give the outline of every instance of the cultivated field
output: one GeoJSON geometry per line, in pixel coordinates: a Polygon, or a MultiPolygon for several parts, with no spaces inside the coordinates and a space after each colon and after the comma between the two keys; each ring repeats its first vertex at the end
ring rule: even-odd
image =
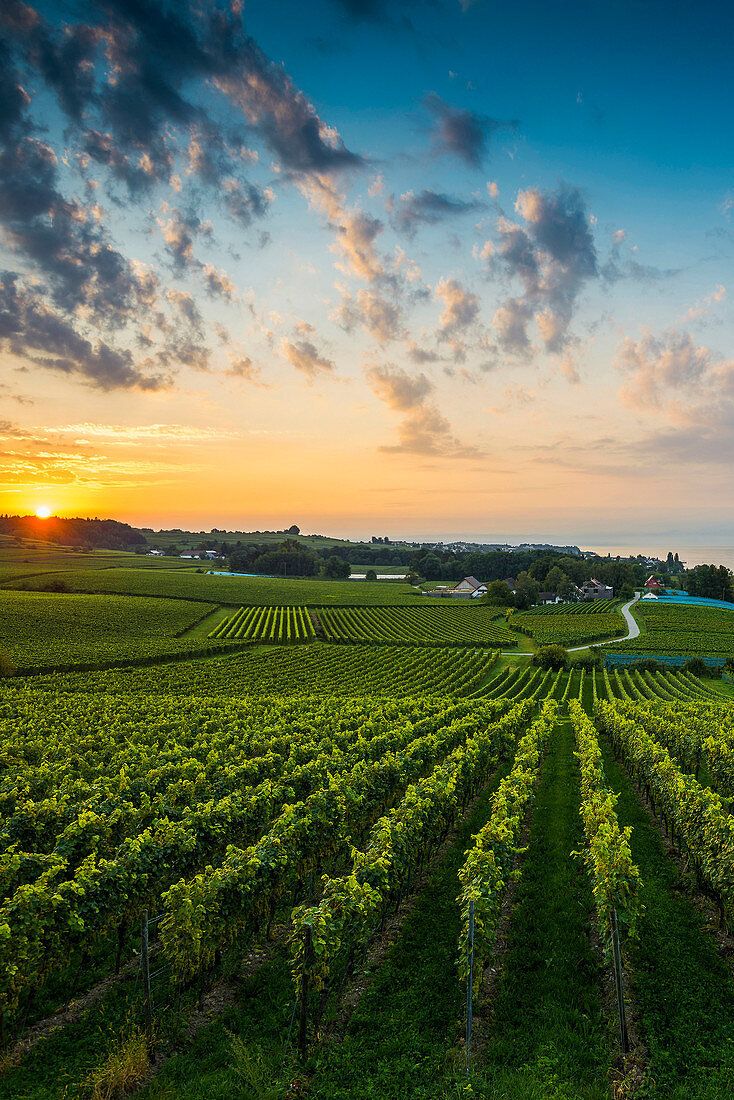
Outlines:
{"type": "MultiPolygon", "coordinates": [[[[495,608],[391,604],[394,588],[322,581],[253,581],[258,600],[185,599],[186,586],[219,579],[163,570],[75,569],[75,584],[152,582],[148,595],[1,591],[0,649],[23,670],[52,666],[62,671],[0,679],[0,1100],[68,1100],[130,1094],[148,1100],[210,1098],[453,1100],[459,1096],[596,1100],[635,1095],[656,1100],[731,1097],[734,1078],[734,836],[728,802],[734,795],[734,701],[728,684],[682,671],[536,668],[525,654],[500,655],[510,636],[495,608]],[[613,979],[617,923],[631,1052],[622,1054],[613,979]],[[385,604],[339,607],[345,592],[380,587],[385,604]],[[466,1003],[471,974],[473,1017],[467,1076],[466,1003]],[[220,645],[228,652],[187,658],[185,653],[220,645]]],[[[639,647],[699,633],[699,652],[720,652],[731,630],[726,613],[692,608],[647,610],[639,647]]],[[[552,609],[532,615],[534,643],[619,617],[612,608],[552,609]]]]}
{"type": "Polygon", "coordinates": [[[216,621],[217,605],[175,600],[13,591],[0,591],[0,648],[21,673],[47,669],[63,669],[78,665],[91,668],[113,663],[159,660],[167,655],[175,655],[214,647],[215,643],[196,630],[198,622],[216,621]]]}
{"type": "MultiPolygon", "coordinates": [[[[209,575],[188,563],[186,568],[169,569],[165,566],[138,568],[73,569],[55,574],[71,591],[163,597],[221,603],[236,607],[242,605],[258,606],[355,605],[414,605],[426,599],[418,590],[402,582],[332,581],[319,578],[312,579],[223,576],[209,575]]],[[[43,586],[49,581],[47,577],[36,576],[26,579],[5,582],[16,586],[21,583],[31,588],[43,586]]]]}
{"type": "Polygon", "coordinates": [[[619,644],[619,652],[634,652],[688,657],[699,656],[727,657],[734,654],[734,612],[716,608],[675,604],[640,603],[635,606],[635,614],[641,623],[642,634],[637,638],[619,644]]]}
{"type": "Polygon", "coordinates": [[[532,638],[537,645],[558,644],[566,646],[577,646],[626,634],[628,630],[625,621],[612,601],[599,601],[594,603],[557,604],[518,613],[511,616],[509,623],[511,628],[532,638]]]}

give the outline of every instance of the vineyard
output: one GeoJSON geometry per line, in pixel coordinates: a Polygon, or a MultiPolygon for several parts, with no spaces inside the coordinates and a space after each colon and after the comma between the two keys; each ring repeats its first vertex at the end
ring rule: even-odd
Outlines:
{"type": "Polygon", "coordinates": [[[576,646],[627,634],[626,623],[611,601],[599,601],[591,604],[552,605],[512,615],[509,621],[510,628],[531,637],[537,645],[557,644],[576,646]]]}
{"type": "MultiPolygon", "coordinates": [[[[126,1092],[142,1097],[266,1096],[290,1100],[293,1080],[317,1100],[453,1098],[469,1084],[475,1096],[612,1098],[611,1085],[637,1073],[642,1095],[659,1100],[731,1096],[734,1073],[734,979],[727,959],[734,929],[734,709],[731,688],[684,671],[588,666],[544,670],[507,645],[511,636],[496,609],[474,606],[324,606],[323,600],[229,604],[175,598],[34,593],[4,590],[4,646],[28,672],[0,681],[0,1039],[0,1100],[98,1097],[95,1084],[135,1044],[151,1082],[126,1092]],[[226,988],[229,1008],[215,1008],[226,988]],[[200,1042],[191,1021],[205,1024],[200,1042]]],[[[512,615],[538,642],[602,632],[619,619],[614,606],[572,606],[512,615]]],[[[708,609],[684,607],[677,622],[683,635],[706,629],[708,609]]],[[[706,635],[710,647],[727,635],[726,613],[715,612],[717,629],[706,635]]],[[[648,640],[659,620],[645,610],[648,640]]]]}
{"type": "Polygon", "coordinates": [[[223,621],[209,634],[209,638],[227,638],[285,644],[310,641],[314,636],[314,630],[308,610],[301,607],[278,607],[256,608],[244,607],[223,621]]]}
{"type": "Polygon", "coordinates": [[[643,631],[637,638],[619,643],[618,651],[690,657],[726,657],[734,654],[734,612],[715,608],[677,604],[638,603],[635,613],[642,623],[643,631]]]}
{"type": "Polygon", "coordinates": [[[160,599],[138,599],[66,594],[0,591],[0,647],[21,673],[78,666],[93,668],[112,663],[143,662],[215,648],[204,634],[192,633],[192,628],[216,612],[216,605],[160,599]]]}
{"type": "Polygon", "coordinates": [[[231,698],[247,695],[333,695],[337,696],[470,695],[481,691],[489,678],[498,654],[483,650],[449,648],[438,650],[416,647],[320,646],[295,650],[285,647],[274,647],[268,651],[246,652],[220,658],[162,665],[152,669],[110,670],[96,673],[38,678],[34,683],[41,689],[57,689],[64,692],[93,692],[187,696],[200,694],[231,698]]]}
{"type": "Polygon", "coordinates": [[[460,646],[513,646],[518,644],[502,622],[493,621],[497,610],[474,607],[423,607],[419,608],[361,608],[337,609],[319,608],[317,614],[323,636],[330,643],[360,643],[385,645],[460,646]]]}

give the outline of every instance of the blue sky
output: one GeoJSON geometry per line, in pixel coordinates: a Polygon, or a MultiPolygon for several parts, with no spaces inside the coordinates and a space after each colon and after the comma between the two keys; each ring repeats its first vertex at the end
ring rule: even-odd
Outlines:
{"type": "Polygon", "coordinates": [[[730,281],[734,244],[731,13],[721,4],[523,4],[356,0],[228,4],[26,3],[9,0],[0,14],[4,83],[0,116],[0,387],[4,509],[24,511],[42,499],[59,511],[111,513],[135,522],[270,527],[296,520],[305,528],[369,535],[372,525],[399,534],[603,541],[678,531],[683,542],[734,532],[729,489],[734,452],[734,329],[730,281]]]}

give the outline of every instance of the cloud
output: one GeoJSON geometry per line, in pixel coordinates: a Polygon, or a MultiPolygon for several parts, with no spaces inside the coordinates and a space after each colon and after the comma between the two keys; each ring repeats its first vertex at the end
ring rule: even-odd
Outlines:
{"type": "Polygon", "coordinates": [[[618,281],[629,279],[645,283],[655,282],[671,278],[680,273],[681,268],[659,268],[653,265],[644,264],[635,258],[637,246],[627,244],[628,235],[626,229],[619,229],[612,234],[612,246],[608,256],[600,268],[599,272],[602,279],[611,285],[618,281]]]}
{"type": "Polygon", "coordinates": [[[347,262],[346,266],[340,265],[345,270],[370,283],[384,280],[386,275],[384,264],[377,254],[374,245],[375,240],[383,228],[383,223],[378,219],[355,209],[344,211],[336,227],[336,247],[343,255],[347,262]]]}
{"type": "Polygon", "coordinates": [[[231,300],[236,295],[236,289],[235,285],[226,272],[218,270],[213,264],[209,263],[204,265],[204,272],[207,290],[208,294],[212,297],[220,297],[227,300],[231,300]]]}
{"type": "Polygon", "coordinates": [[[518,193],[515,209],[524,224],[513,222],[501,214],[497,223],[497,239],[486,243],[480,254],[488,261],[490,272],[508,280],[519,280],[524,291],[507,298],[497,309],[493,321],[500,345],[505,350],[519,356],[528,356],[533,348],[527,327],[534,316],[542,345],[550,352],[562,352],[569,339],[569,330],[578,296],[584,285],[599,276],[597,253],[583,196],[578,189],[562,184],[553,192],[531,187],[518,193]]]}
{"type": "MultiPolygon", "coordinates": [[[[695,344],[690,333],[672,328],[657,335],[646,333],[637,341],[627,336],[618,347],[615,365],[629,379],[622,391],[623,398],[628,405],[652,409],[664,409],[682,393],[701,397],[705,388],[712,390],[715,381],[720,384],[726,378],[730,387],[734,377],[734,361],[728,363],[716,357],[708,347],[695,344]]],[[[725,393],[719,392],[718,399],[723,399],[725,393]]]]}
{"type": "Polygon", "coordinates": [[[407,353],[411,361],[419,365],[431,362],[435,362],[439,360],[439,355],[434,351],[422,348],[409,339],[407,346],[407,353]]]}
{"type": "Polygon", "coordinates": [[[360,325],[382,345],[399,338],[403,335],[402,314],[400,307],[396,302],[392,302],[379,293],[371,290],[360,289],[355,296],[344,292],[340,305],[331,316],[346,332],[352,332],[360,325]]]}
{"type": "Polygon", "coordinates": [[[75,443],[80,444],[92,439],[103,439],[106,444],[133,445],[141,441],[152,444],[168,445],[172,443],[191,444],[235,438],[239,433],[232,431],[175,424],[120,425],[86,422],[50,428],[36,428],[35,432],[76,436],[75,443]]]}
{"type": "Polygon", "coordinates": [[[94,344],[76,331],[69,322],[53,310],[32,290],[21,285],[14,274],[6,272],[0,275],[0,343],[12,354],[26,359],[41,367],[62,373],[79,375],[96,388],[105,391],[122,389],[158,390],[170,385],[170,380],[159,374],[144,374],[136,367],[131,352],[116,350],[100,339],[94,344]]]}
{"type": "Polygon", "coordinates": [[[734,359],[727,359],[707,346],[695,342],[689,332],[676,328],[669,328],[657,334],[646,332],[637,340],[627,337],[620,342],[614,364],[626,379],[620,392],[623,402],[642,416],[652,415],[667,422],[650,432],[635,444],[635,453],[648,459],[653,456],[671,463],[734,463],[734,359]]]}
{"type": "Polygon", "coordinates": [[[221,191],[224,204],[231,217],[243,227],[249,227],[256,218],[261,218],[268,212],[272,199],[272,193],[267,189],[263,190],[250,182],[244,182],[229,178],[223,181],[221,185],[221,191]]]}
{"type": "Polygon", "coordinates": [[[303,372],[311,382],[319,375],[325,372],[332,372],[335,368],[335,364],[321,355],[311,341],[304,339],[292,342],[283,337],[281,341],[281,350],[286,359],[297,369],[303,372]]]}
{"type": "Polygon", "coordinates": [[[213,239],[213,228],[210,222],[203,223],[196,213],[192,211],[185,213],[179,209],[171,209],[166,202],[162,204],[162,216],[157,219],[174,272],[179,275],[191,268],[195,269],[203,265],[194,257],[194,243],[199,236],[211,243],[213,239]]]}
{"type": "Polygon", "coordinates": [[[392,363],[367,369],[366,376],[373,393],[391,410],[402,415],[397,428],[399,443],[380,447],[385,453],[402,453],[459,458],[476,457],[481,453],[477,448],[464,445],[453,435],[450,422],[441,414],[433,401],[429,401],[434,391],[433,383],[422,373],[413,376],[392,363]]]}
{"type": "Polygon", "coordinates": [[[707,315],[714,306],[720,303],[725,299],[727,291],[723,285],[719,285],[713,292],[697,302],[687,310],[683,320],[687,322],[698,320],[707,315]]]}
{"type": "Polygon", "coordinates": [[[531,352],[531,344],[527,331],[528,324],[532,317],[532,309],[522,298],[509,298],[496,311],[492,320],[492,326],[496,333],[500,347],[517,355],[525,355],[531,352]]]}
{"type": "Polygon", "coordinates": [[[431,93],[424,98],[423,103],[434,118],[433,141],[435,153],[455,156],[473,167],[480,168],[486,154],[490,138],[496,131],[504,129],[516,130],[519,124],[517,120],[502,121],[446,104],[436,93],[431,93]]]}
{"type": "MultiPolygon", "coordinates": [[[[189,0],[173,5],[154,0],[141,4],[126,0],[110,0],[82,8],[87,19],[58,25],[18,0],[7,0],[0,11],[0,22],[27,69],[45,80],[79,137],[82,156],[104,167],[133,194],[175,181],[181,187],[181,176],[173,176],[181,139],[188,137],[188,174],[211,189],[231,216],[245,227],[268,211],[272,195],[249,179],[245,168],[257,158],[245,141],[251,134],[264,141],[284,169],[293,174],[330,173],[363,165],[363,158],[347,148],[339,134],[326,124],[283,68],[271,61],[246,30],[243,5],[235,0],[227,5],[202,5],[189,0]],[[222,122],[215,115],[217,89],[239,113],[239,119],[222,122]]],[[[4,96],[0,117],[18,110],[18,84],[14,94],[4,96]]]]}
{"type": "Polygon", "coordinates": [[[478,316],[480,304],[478,296],[464,288],[457,280],[450,278],[441,278],[435,288],[435,297],[443,302],[445,307],[439,322],[442,335],[449,336],[460,334],[474,323],[478,316]]]}
{"type": "Polygon", "coordinates": [[[334,0],[335,5],[340,8],[349,19],[355,23],[369,22],[375,24],[383,24],[391,26],[402,26],[408,29],[412,29],[412,24],[406,15],[398,9],[405,8],[416,8],[416,0],[334,0]]]}
{"type": "Polygon", "coordinates": [[[466,340],[479,315],[480,303],[478,296],[472,292],[467,290],[454,278],[441,278],[435,287],[434,296],[445,305],[439,320],[439,327],[436,333],[437,340],[448,343],[456,360],[463,361],[466,351],[466,340]]]}
{"type": "Polygon", "coordinates": [[[392,202],[393,214],[393,226],[413,239],[420,224],[435,225],[453,216],[472,212],[480,209],[482,204],[476,201],[465,201],[446,194],[424,189],[417,194],[410,190],[392,202]]]}
{"type": "Polygon", "coordinates": [[[25,132],[13,135],[0,152],[0,219],[10,248],[35,266],[48,281],[51,294],[56,305],[67,311],[82,308],[99,322],[114,326],[147,310],[154,304],[158,289],[157,277],[151,272],[129,261],[111,245],[101,221],[99,208],[64,198],[58,188],[58,158],[50,146],[25,132]]]}

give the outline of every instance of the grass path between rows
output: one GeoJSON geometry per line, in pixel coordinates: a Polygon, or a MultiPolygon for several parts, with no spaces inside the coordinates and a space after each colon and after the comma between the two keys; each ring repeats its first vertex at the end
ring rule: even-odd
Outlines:
{"type": "Polygon", "coordinates": [[[589,916],[594,903],[581,860],[569,855],[582,847],[583,835],[579,813],[580,793],[570,722],[558,723],[546,756],[516,898],[502,975],[498,984],[490,1040],[472,1086],[476,1096],[506,1100],[608,1100],[607,1078],[610,1052],[607,1028],[603,1017],[600,994],[600,960],[590,942],[589,916]]]}
{"type": "Polygon", "coordinates": [[[420,1100],[457,1093],[449,1091],[453,1073],[452,1056],[459,1033],[463,994],[455,973],[459,925],[457,874],[473,834],[477,833],[488,818],[492,793],[511,767],[512,760],[504,762],[457,831],[455,843],[447,850],[404,923],[401,936],[372,979],[355,1012],[342,1042],[329,1048],[319,1060],[308,1096],[314,1100],[420,1100]]]}
{"type": "Polygon", "coordinates": [[[487,806],[480,803],[411,913],[402,937],[365,994],[342,1044],[330,1050],[316,1074],[310,1094],[315,1100],[417,1100],[465,1096],[606,1100],[609,1050],[599,995],[599,962],[589,942],[590,890],[580,862],[569,855],[581,842],[578,781],[569,723],[557,726],[545,761],[510,931],[510,942],[495,1002],[489,1042],[483,1060],[466,1083],[458,1040],[462,1029],[463,994],[456,980],[455,961],[458,926],[456,875],[468,844],[487,816],[487,806]]]}
{"type": "Polygon", "coordinates": [[[631,851],[643,879],[642,901],[646,909],[640,921],[638,943],[631,948],[634,996],[639,1016],[641,1037],[649,1052],[649,1070],[643,1086],[635,1093],[637,1100],[730,1100],[734,1095],[734,985],[729,965],[720,957],[714,937],[707,930],[704,919],[685,894],[677,868],[665,852],[658,831],[641,805],[624,769],[614,761],[609,746],[602,740],[607,778],[612,789],[619,793],[617,812],[621,825],[632,825],[631,851]]]}

